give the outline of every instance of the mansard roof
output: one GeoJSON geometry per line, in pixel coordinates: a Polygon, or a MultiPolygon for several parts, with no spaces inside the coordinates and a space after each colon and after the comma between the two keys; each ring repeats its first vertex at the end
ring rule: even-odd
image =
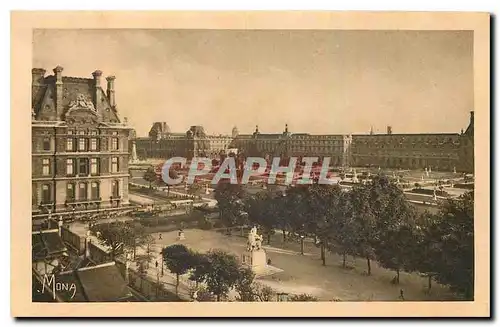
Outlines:
{"type": "MultiPolygon", "coordinates": [[[[105,91],[101,86],[95,86],[95,80],[91,78],[72,77],[68,76],[62,76],[62,108],[56,108],[56,102],[57,98],[56,91],[56,76],[51,75],[47,76],[43,76],[32,85],[32,110],[35,120],[46,121],[66,121],[66,115],[71,107],[83,102],[87,107],[93,108],[100,121],[110,123],[120,123],[116,107],[111,105],[105,91]],[[101,100],[97,104],[96,93],[101,100]],[[85,100],[80,102],[79,100],[85,100]]],[[[36,68],[33,70],[42,70],[36,68]]]]}

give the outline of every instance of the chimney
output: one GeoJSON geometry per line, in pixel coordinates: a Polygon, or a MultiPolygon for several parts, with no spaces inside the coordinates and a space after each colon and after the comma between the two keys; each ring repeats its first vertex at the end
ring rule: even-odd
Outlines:
{"type": "Polygon", "coordinates": [[[84,251],[85,258],[90,258],[90,249],[89,244],[91,241],[90,234],[90,230],[88,230],[86,234],[85,243],[85,253],[84,251]]]}
{"type": "Polygon", "coordinates": [[[55,96],[56,102],[55,100],[56,111],[58,115],[62,113],[63,111],[63,88],[62,75],[63,67],[59,66],[57,66],[57,67],[53,69],[56,78],[55,87],[55,96]]]}
{"type": "Polygon", "coordinates": [[[390,135],[392,134],[392,126],[387,126],[387,134],[390,135]]]}
{"type": "Polygon", "coordinates": [[[32,85],[39,85],[43,84],[43,80],[46,72],[46,70],[41,68],[33,68],[32,71],[32,85]]]}
{"type": "Polygon", "coordinates": [[[61,238],[62,233],[63,221],[62,217],[59,217],[58,224],[58,233],[61,238]]]}
{"type": "Polygon", "coordinates": [[[92,75],[94,78],[94,93],[95,109],[98,110],[101,108],[101,103],[102,101],[101,96],[101,91],[100,93],[99,89],[101,86],[101,81],[102,71],[98,70],[97,70],[92,73],[92,75]]]}
{"type": "Polygon", "coordinates": [[[115,101],[115,93],[114,84],[115,76],[109,76],[106,78],[107,82],[107,94],[108,100],[112,108],[116,106],[115,101]]]}

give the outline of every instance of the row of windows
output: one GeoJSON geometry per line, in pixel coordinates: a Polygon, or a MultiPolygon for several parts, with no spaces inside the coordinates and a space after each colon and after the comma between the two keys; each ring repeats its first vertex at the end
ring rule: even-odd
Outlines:
{"type": "MultiPolygon", "coordinates": [[[[95,138],[67,138],[66,143],[66,151],[70,152],[79,151],[99,151],[99,139],[95,138]]],[[[42,147],[43,151],[50,151],[52,147],[50,138],[44,138],[42,147]]],[[[111,150],[115,151],[119,149],[119,139],[115,137],[111,139],[111,150]]]]}
{"type": "MultiPolygon", "coordinates": [[[[71,158],[66,159],[66,175],[71,176],[80,175],[84,176],[91,175],[96,175],[100,173],[100,158],[77,158],[79,159],[71,158]]],[[[48,176],[52,174],[51,163],[51,159],[47,158],[42,159],[42,176],[48,176]]],[[[115,173],[119,172],[119,161],[118,157],[111,157],[111,172],[115,173]]]]}
{"type": "MultiPolygon", "coordinates": [[[[97,135],[101,134],[99,130],[74,130],[68,129],[67,132],[68,135],[97,135]]],[[[118,134],[118,132],[113,130],[112,135],[117,136],[118,134]]]]}
{"type": "MultiPolygon", "coordinates": [[[[79,201],[98,200],[100,197],[100,186],[99,182],[81,182],[77,183],[68,183],[66,189],[66,199],[68,202],[79,201]]],[[[42,197],[41,202],[45,204],[53,202],[53,189],[52,184],[42,184],[42,197]]],[[[111,184],[111,195],[113,198],[117,198],[120,196],[120,192],[119,181],[115,180],[111,184]]]]}

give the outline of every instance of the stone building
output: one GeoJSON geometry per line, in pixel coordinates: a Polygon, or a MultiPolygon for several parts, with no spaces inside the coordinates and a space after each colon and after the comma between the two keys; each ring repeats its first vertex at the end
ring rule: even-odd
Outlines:
{"type": "Polygon", "coordinates": [[[433,133],[411,134],[394,134],[389,126],[386,134],[378,134],[352,135],[351,166],[376,166],[384,168],[418,169],[431,168],[431,170],[473,172],[473,113],[472,111],[469,126],[466,133],[433,133]]]}
{"type": "Polygon", "coordinates": [[[154,123],[148,138],[137,138],[137,148],[144,158],[166,158],[174,156],[200,156],[217,157],[220,152],[238,148],[238,154],[243,156],[276,157],[317,157],[321,160],[325,157],[330,157],[330,166],[345,167],[349,166],[412,169],[430,168],[434,170],[449,171],[474,172],[474,115],[471,111],[469,126],[465,132],[459,133],[394,134],[391,126],[388,126],[385,134],[373,133],[373,127],[369,134],[343,135],[339,134],[315,135],[304,133],[291,133],[286,125],[283,132],[267,134],[260,132],[257,125],[253,134],[240,134],[235,126],[231,135],[208,136],[201,126],[192,126],[187,133],[171,133],[166,123],[154,123]]]}
{"type": "Polygon", "coordinates": [[[63,68],[59,66],[53,70],[54,74],[46,77],[46,70],[39,68],[32,69],[32,208],[33,216],[43,216],[52,213],[64,215],[86,211],[97,211],[102,209],[121,210],[129,205],[128,193],[129,127],[119,117],[115,100],[114,76],[108,76],[106,91],[102,86],[102,72],[98,70],[92,73],[92,78],[85,78],[62,76],[63,68]]]}
{"type": "Polygon", "coordinates": [[[470,120],[469,125],[465,132],[460,133],[460,139],[459,158],[459,162],[456,168],[463,172],[474,173],[474,113],[472,110],[470,113],[470,120]]]}
{"type": "Polygon", "coordinates": [[[233,138],[228,135],[211,135],[207,134],[202,126],[192,126],[184,133],[175,133],[171,132],[170,127],[164,122],[154,122],[147,137],[140,137],[135,139],[137,151],[139,158],[148,159],[146,158],[165,159],[172,157],[179,156],[190,158],[194,156],[200,156],[214,158],[218,157],[221,151],[226,151],[233,138]]]}
{"type": "Polygon", "coordinates": [[[248,156],[258,156],[267,158],[278,157],[318,157],[321,162],[324,157],[330,157],[330,164],[336,166],[347,166],[349,163],[349,150],[351,141],[349,135],[313,135],[305,133],[292,134],[286,125],[282,134],[264,134],[260,132],[257,125],[255,132],[251,135],[238,135],[234,140],[231,146],[238,148],[240,153],[243,153],[248,156]]]}

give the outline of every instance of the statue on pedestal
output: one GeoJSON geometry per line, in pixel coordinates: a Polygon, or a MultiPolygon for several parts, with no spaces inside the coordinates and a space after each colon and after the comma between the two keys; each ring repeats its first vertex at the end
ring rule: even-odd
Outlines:
{"type": "Polygon", "coordinates": [[[262,240],[263,240],[262,236],[257,234],[257,229],[254,225],[250,231],[248,235],[247,247],[247,251],[257,251],[261,249],[262,245],[262,240]]]}

